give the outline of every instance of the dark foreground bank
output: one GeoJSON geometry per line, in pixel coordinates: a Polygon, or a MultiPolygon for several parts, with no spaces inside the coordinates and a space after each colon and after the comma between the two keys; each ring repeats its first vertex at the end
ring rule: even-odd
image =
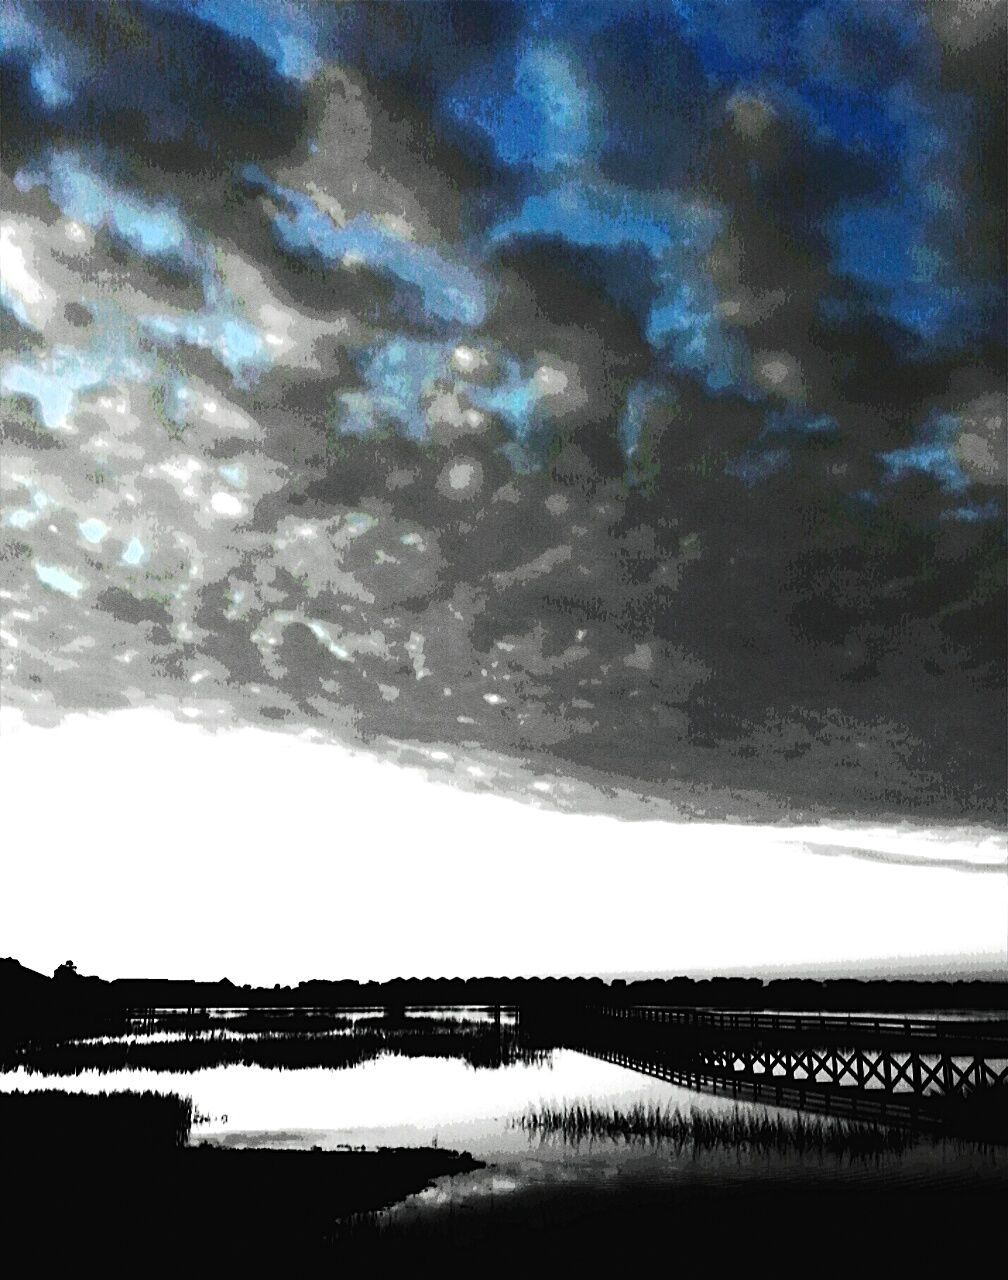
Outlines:
{"type": "Polygon", "coordinates": [[[838,1188],[833,1180],[762,1188],[733,1182],[730,1176],[706,1185],[598,1194],[579,1189],[554,1200],[508,1204],[506,1196],[482,1214],[408,1218],[401,1223],[380,1218],[344,1225],[336,1243],[344,1264],[365,1267],[376,1259],[394,1271],[468,1275],[507,1274],[560,1276],[574,1273],[636,1276],[696,1272],[717,1276],[798,1267],[815,1277],[850,1276],[866,1270],[914,1269],[931,1276],[953,1266],[976,1270],[1002,1253],[1003,1218],[1008,1182],[968,1185],[948,1180],[925,1186],[875,1184],[838,1188]]]}
{"type": "Polygon", "coordinates": [[[700,1267],[720,1277],[737,1269],[800,1265],[818,1278],[900,1267],[931,1276],[953,1266],[975,1270],[1000,1254],[1007,1185],[939,1181],[925,1186],[875,1184],[839,1188],[831,1181],[761,1187],[734,1183],[730,1176],[702,1185],[595,1193],[574,1186],[557,1197],[509,1202],[507,1194],[468,1214],[445,1204],[441,1213],[410,1212],[410,1195],[432,1185],[449,1200],[452,1176],[476,1164],[453,1153],[417,1149],[374,1152],[225,1151],[195,1148],[155,1162],[142,1158],[112,1168],[100,1158],[40,1161],[10,1170],[14,1189],[5,1196],[2,1235],[6,1258],[24,1257],[46,1272],[47,1264],[84,1263],[117,1275],[128,1262],[183,1261],[199,1275],[222,1266],[298,1275],[338,1269],[343,1274],[560,1276],[577,1273],[641,1275],[700,1267]],[[405,1200],[401,1217],[382,1209],[405,1200]]]}
{"type": "Polygon", "coordinates": [[[207,1257],[259,1255],[294,1258],[330,1254],[340,1221],[374,1213],[432,1184],[434,1180],[481,1167],[466,1154],[421,1148],[356,1151],[235,1150],[198,1146],[155,1155],[144,1152],[38,1150],[6,1163],[10,1189],[4,1196],[2,1235],[5,1248],[27,1248],[37,1261],[69,1255],[92,1258],[157,1247],[207,1257]]]}
{"type": "Polygon", "coordinates": [[[210,1256],[256,1253],[297,1256],[330,1251],[340,1221],[368,1216],[431,1185],[434,1180],[482,1167],[467,1154],[428,1148],[320,1151],[231,1149],[188,1143],[193,1116],[191,1100],[171,1094],[144,1093],[86,1094],[39,1091],[0,1094],[0,1130],[7,1187],[0,1201],[0,1235],[5,1249],[26,1248],[37,1261],[69,1255],[92,1258],[151,1248],[190,1250],[210,1256]]]}
{"type": "Polygon", "coordinates": [[[853,1178],[837,1177],[835,1160],[791,1180],[755,1178],[728,1160],[696,1182],[624,1185],[563,1183],[523,1190],[464,1154],[430,1148],[363,1151],[243,1150],[188,1144],[189,1102],[173,1095],[131,1094],[88,1096],[43,1092],[0,1096],[7,1188],[0,1203],[0,1234],[8,1260],[23,1255],[34,1267],[69,1261],[112,1274],[170,1259],[204,1275],[206,1266],[295,1268],[293,1275],[352,1266],[354,1275],[391,1270],[412,1275],[558,1275],[577,1270],[642,1274],[699,1266],[720,1276],[737,1267],[801,1266],[816,1276],[849,1275],[854,1269],[977,1267],[1000,1243],[1008,1180],[998,1151],[984,1172],[964,1180],[960,1172],[935,1168],[923,1176],[900,1173],[883,1164],[867,1179],[863,1157],[853,1178]],[[455,1193],[477,1169],[492,1193],[477,1199],[455,1193]]]}

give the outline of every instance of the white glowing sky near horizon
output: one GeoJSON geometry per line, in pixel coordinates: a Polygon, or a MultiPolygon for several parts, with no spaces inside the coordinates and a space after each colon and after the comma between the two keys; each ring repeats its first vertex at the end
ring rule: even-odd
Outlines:
{"type": "Polygon", "coordinates": [[[67,718],[57,729],[32,728],[10,709],[0,716],[0,771],[6,817],[0,919],[1,950],[46,973],[70,956],[81,971],[105,976],[164,976],[291,984],[310,977],[388,978],[394,976],[745,971],[953,957],[987,967],[1008,962],[1008,839],[994,828],[861,824],[792,827],[643,821],[570,813],[428,781],[420,772],[346,748],[249,728],[210,733],[153,709],[67,718]],[[996,866],[984,875],[932,862],[996,866]]]}

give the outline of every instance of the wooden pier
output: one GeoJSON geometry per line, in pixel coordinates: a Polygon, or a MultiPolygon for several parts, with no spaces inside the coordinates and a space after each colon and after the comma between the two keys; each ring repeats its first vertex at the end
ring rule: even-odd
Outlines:
{"type": "Polygon", "coordinates": [[[940,1122],[953,1103],[993,1089],[1008,1089],[1008,1022],[862,1015],[757,1013],[705,1009],[638,1006],[598,1006],[586,1012],[584,1049],[597,1056],[676,1083],[791,1106],[908,1123],[940,1122]]]}

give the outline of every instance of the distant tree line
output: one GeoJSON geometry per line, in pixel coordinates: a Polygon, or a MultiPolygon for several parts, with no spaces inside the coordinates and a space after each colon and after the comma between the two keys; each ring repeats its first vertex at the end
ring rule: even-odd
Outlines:
{"type": "Polygon", "coordinates": [[[290,986],[267,988],[235,985],[226,979],[213,983],[120,979],[107,984],[118,1000],[132,1007],[289,1006],[345,1005],[391,1007],[432,1004],[514,1005],[527,1004],[653,1004],[734,1009],[881,1010],[916,1011],[941,1008],[1008,1009],[1008,984],[985,981],[949,982],[925,981],[774,979],[716,977],[704,980],[683,977],[631,981],[583,977],[564,978],[452,977],[396,979],[384,982],[315,979],[290,986]]]}
{"type": "Polygon", "coordinates": [[[74,1022],[79,1017],[108,1016],[125,1009],[173,1008],[183,1010],[226,1007],[255,1008],[340,1006],[392,1008],[441,1004],[550,1006],[563,1009],[598,1004],[647,1004],[746,1010],[897,1011],[913,1012],[948,1009],[1008,1011],[1008,982],[858,979],[771,979],[726,977],[625,980],[593,977],[454,977],[404,978],[381,982],[316,979],[289,986],[238,986],[226,978],[213,982],[165,979],[102,979],[80,975],[71,961],[63,963],[51,979],[10,960],[0,960],[0,997],[9,1013],[20,1015],[17,1020],[74,1022]]]}

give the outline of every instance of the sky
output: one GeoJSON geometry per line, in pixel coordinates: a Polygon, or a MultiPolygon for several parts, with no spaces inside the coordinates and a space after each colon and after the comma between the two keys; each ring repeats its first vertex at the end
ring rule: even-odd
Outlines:
{"type": "Polygon", "coordinates": [[[58,733],[0,719],[0,753],[5,789],[32,820],[15,822],[15,842],[7,843],[0,908],[0,950],[47,974],[69,957],[81,972],[115,976],[177,976],[274,986],[316,977],[356,978],[730,973],[772,976],[784,973],[985,977],[1006,973],[1005,922],[1008,917],[1008,850],[1002,834],[968,825],[928,831],[908,824],[789,825],[670,821],[660,813],[632,822],[612,812],[590,811],[592,795],[565,813],[549,802],[550,779],[520,771],[527,797],[468,791],[364,750],[242,727],[219,736],[151,709],[68,717],[58,733]]]}
{"type": "MultiPolygon", "coordinates": [[[[376,836],[386,804],[444,808],[454,843],[422,845],[426,906],[445,891],[473,940],[463,966],[497,955],[474,924],[490,900],[506,960],[610,970],[660,968],[659,932],[595,929],[596,950],[506,932],[497,884],[566,883],[557,842],[597,860],[578,886],[587,910],[599,877],[681,841],[701,897],[726,880],[742,911],[749,868],[798,857],[812,897],[871,882],[888,910],[869,929],[794,925],[764,954],[737,919],[685,947],[678,965],[1004,953],[988,871],[885,862],[887,831],[982,852],[1003,836],[1006,813],[1005,620],[1005,3],[1001,0],[642,0],[638,3],[318,4],[289,0],[135,0],[121,5],[10,0],[0,17],[0,689],[4,769],[20,779],[16,871],[27,895],[44,891],[30,848],[69,859],[71,810],[45,803],[67,789],[108,816],[81,865],[97,886],[117,867],[118,898],[80,899],[83,920],[143,899],[169,871],[218,877],[233,857],[296,859],[283,899],[295,916],[294,874],[354,885],[364,921],[394,864],[376,836]],[[241,777],[284,768],[301,751],[390,769],[335,831],[324,784],[292,813],[281,775],[247,807],[241,777]],[[808,827],[873,834],[865,856],[829,855],[753,833],[808,827]],[[194,825],[175,776],[188,757],[203,759],[208,822],[194,825]],[[498,806],[514,839],[485,837],[498,806]],[[297,830],[275,846],[262,831],[297,830]]],[[[230,937],[251,972],[256,907],[245,888],[230,937]]],[[[101,961],[117,969],[142,955],[140,935],[101,961]]],[[[776,920],[786,909],[763,888],[760,907],[776,920]]]]}

